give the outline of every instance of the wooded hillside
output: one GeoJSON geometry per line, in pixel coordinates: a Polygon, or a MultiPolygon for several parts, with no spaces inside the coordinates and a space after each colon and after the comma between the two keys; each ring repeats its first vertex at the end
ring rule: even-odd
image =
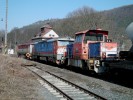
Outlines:
{"type": "Polygon", "coordinates": [[[125,30],[128,24],[130,24],[133,20],[133,5],[127,5],[129,6],[118,7],[120,8],[115,8],[110,10],[98,12],[92,8],[86,7],[87,6],[78,9],[74,11],[69,13],[66,17],[67,18],[59,19],[50,19],[36,22],[30,25],[25,26],[21,28],[15,28],[9,33],[8,34],[8,44],[9,42],[12,46],[13,47],[16,42],[18,44],[23,43],[29,41],[32,37],[40,31],[40,27],[46,24],[46,23],[50,23],[50,24],[60,37],[61,36],[69,36],[74,37],[74,33],[80,31],[88,29],[92,29],[99,28],[110,31],[109,32],[109,38],[116,42],[118,42],[120,46],[125,45],[125,49],[129,49],[131,44],[130,40],[127,37],[125,33],[125,30]]]}

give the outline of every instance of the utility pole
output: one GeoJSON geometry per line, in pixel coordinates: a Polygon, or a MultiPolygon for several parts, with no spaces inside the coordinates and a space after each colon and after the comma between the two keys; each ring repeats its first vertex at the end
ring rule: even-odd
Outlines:
{"type": "Polygon", "coordinates": [[[5,20],[6,18],[5,23],[5,54],[7,54],[7,31],[8,19],[8,0],[6,0],[6,16],[5,20]]]}

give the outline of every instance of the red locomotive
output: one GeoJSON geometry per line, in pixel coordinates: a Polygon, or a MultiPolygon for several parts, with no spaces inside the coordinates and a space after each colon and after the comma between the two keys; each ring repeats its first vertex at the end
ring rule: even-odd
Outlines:
{"type": "Polygon", "coordinates": [[[97,29],[99,30],[87,30],[79,32],[78,31],[75,35],[75,41],[73,45],[68,45],[67,52],[67,60],[68,64],[67,65],[79,67],[85,69],[87,69],[95,71],[97,73],[99,73],[104,72],[107,68],[106,64],[107,65],[117,57],[117,43],[113,42],[112,41],[108,39],[108,31],[101,30],[97,29]]]}

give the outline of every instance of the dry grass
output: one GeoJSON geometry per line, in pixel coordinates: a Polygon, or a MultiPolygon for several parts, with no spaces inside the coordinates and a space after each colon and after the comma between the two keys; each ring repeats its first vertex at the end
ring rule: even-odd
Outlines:
{"type": "Polygon", "coordinates": [[[39,96],[38,92],[39,90],[39,86],[36,80],[35,76],[32,75],[31,72],[26,69],[27,68],[21,67],[22,62],[24,64],[29,63],[29,62],[23,59],[17,58],[13,58],[8,56],[2,55],[0,55],[0,100],[44,100],[39,96]]]}

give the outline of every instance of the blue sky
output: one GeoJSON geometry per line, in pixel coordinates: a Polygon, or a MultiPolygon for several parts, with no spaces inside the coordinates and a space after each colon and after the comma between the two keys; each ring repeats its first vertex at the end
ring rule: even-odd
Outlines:
{"type": "MultiPolygon", "coordinates": [[[[12,28],[17,27],[19,28],[33,23],[37,21],[42,20],[53,18],[62,18],[66,17],[68,13],[73,11],[84,6],[88,6],[95,9],[96,10],[100,11],[107,10],[119,7],[126,5],[128,5],[133,4],[133,0],[8,0],[8,30],[9,32],[12,28]]],[[[0,29],[4,29],[5,25],[5,1],[7,0],[0,0],[0,19],[3,19],[3,21],[0,20],[0,29]]]]}

